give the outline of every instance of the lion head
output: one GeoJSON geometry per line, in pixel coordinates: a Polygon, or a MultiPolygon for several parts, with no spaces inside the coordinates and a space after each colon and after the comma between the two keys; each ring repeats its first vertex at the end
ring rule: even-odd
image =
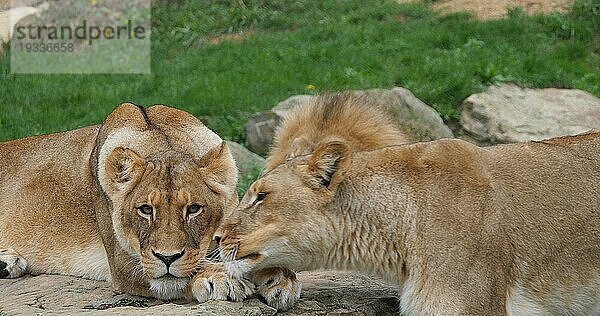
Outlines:
{"type": "Polygon", "coordinates": [[[337,189],[350,163],[351,153],[349,146],[342,142],[331,142],[320,146],[311,154],[291,159],[270,171],[251,185],[236,210],[225,219],[221,227],[220,252],[231,275],[242,275],[252,270],[275,267],[284,267],[293,270],[306,270],[321,264],[318,260],[328,260],[323,256],[336,244],[332,227],[336,227],[335,222],[342,220],[341,214],[329,214],[326,210],[328,205],[334,201],[337,189]]]}
{"type": "Polygon", "coordinates": [[[349,145],[354,151],[361,151],[407,143],[413,139],[394,122],[392,113],[381,103],[365,94],[361,94],[357,92],[343,92],[341,93],[330,93],[313,97],[310,102],[297,106],[288,112],[276,131],[273,144],[267,158],[265,169],[269,171],[291,158],[309,154],[321,145],[334,141],[342,141],[349,145]]]}
{"type": "Polygon", "coordinates": [[[182,111],[162,106],[141,109],[132,105],[122,105],[103,124],[102,129],[107,130],[98,148],[97,176],[101,187],[106,196],[109,212],[104,218],[104,224],[112,228],[109,234],[103,233],[112,271],[123,269],[129,271],[129,282],[140,282],[148,285],[155,296],[165,299],[181,298],[191,278],[206,256],[214,232],[227,208],[234,208],[237,202],[236,190],[237,168],[226,144],[215,134],[190,115],[182,111]],[[111,242],[116,249],[110,254],[111,242]]]}

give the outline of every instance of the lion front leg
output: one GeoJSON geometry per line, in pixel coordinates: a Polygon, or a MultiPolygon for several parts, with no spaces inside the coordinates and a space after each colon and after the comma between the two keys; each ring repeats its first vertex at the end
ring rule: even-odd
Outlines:
{"type": "Polygon", "coordinates": [[[23,276],[27,271],[27,261],[20,255],[12,249],[0,249],[0,278],[17,278],[23,276]]]}
{"type": "Polygon", "coordinates": [[[200,303],[210,300],[223,300],[240,301],[251,295],[255,292],[255,287],[248,279],[239,279],[229,276],[226,272],[222,263],[211,263],[204,265],[201,269],[193,278],[190,284],[192,296],[200,303]]]}
{"type": "Polygon", "coordinates": [[[301,292],[301,284],[294,272],[284,268],[270,268],[256,271],[250,273],[250,279],[256,286],[256,292],[266,300],[267,304],[281,311],[289,309],[299,300],[301,292]]]}

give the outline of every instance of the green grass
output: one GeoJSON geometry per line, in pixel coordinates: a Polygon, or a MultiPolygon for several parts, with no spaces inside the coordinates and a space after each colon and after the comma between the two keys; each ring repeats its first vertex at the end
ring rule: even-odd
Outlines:
{"type": "Polygon", "coordinates": [[[9,59],[0,57],[0,140],[70,129],[100,122],[119,102],[130,101],[145,105],[160,103],[176,106],[199,116],[207,116],[209,126],[225,138],[240,142],[244,140],[243,124],[253,112],[267,109],[291,95],[309,93],[306,87],[311,84],[317,87],[316,92],[335,90],[403,86],[434,107],[447,119],[457,118],[461,101],[470,94],[482,91],[488,85],[505,81],[514,81],[529,87],[557,87],[580,88],[600,97],[600,9],[591,1],[577,1],[571,13],[529,16],[512,9],[509,18],[495,21],[477,21],[467,14],[436,15],[427,4],[398,4],[392,0],[373,1],[367,6],[360,0],[335,1],[331,0],[278,1],[274,0],[231,1],[181,1],[182,5],[158,4],[153,13],[152,75],[3,75],[9,72],[9,59]],[[206,44],[214,35],[242,32],[249,34],[244,42],[225,42],[215,45],[206,44]]]}
{"type": "Polygon", "coordinates": [[[256,166],[248,166],[245,168],[245,172],[241,174],[238,180],[237,187],[237,193],[240,198],[243,196],[247,189],[254,181],[258,179],[262,172],[265,166],[260,166],[254,165],[256,166]]]}

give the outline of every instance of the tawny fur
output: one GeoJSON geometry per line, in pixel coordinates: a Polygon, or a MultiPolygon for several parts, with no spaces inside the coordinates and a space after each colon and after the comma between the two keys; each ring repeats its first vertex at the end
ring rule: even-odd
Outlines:
{"type": "Polygon", "coordinates": [[[360,95],[350,92],[344,92],[321,95],[314,99],[310,103],[294,108],[284,119],[276,131],[273,145],[266,162],[266,171],[271,170],[292,157],[309,154],[322,143],[335,140],[344,141],[355,150],[361,151],[411,142],[411,138],[406,134],[391,120],[392,116],[382,105],[374,102],[365,95],[360,95]]]}
{"type": "MultiPolygon", "coordinates": [[[[237,167],[225,143],[197,119],[186,112],[159,105],[144,109],[126,102],[114,110],[101,125],[60,133],[26,138],[0,144],[0,260],[5,268],[0,277],[18,277],[27,272],[32,274],[49,273],[78,276],[99,280],[109,280],[117,290],[135,294],[170,299],[194,296],[201,301],[210,298],[239,300],[252,292],[246,284],[227,277],[222,265],[206,263],[204,259],[213,235],[224,213],[233,210],[238,202],[236,189],[237,167]],[[181,257],[167,266],[155,253],[167,256],[182,253],[181,257]],[[145,204],[152,206],[153,214],[141,214],[138,208],[145,204]],[[199,212],[188,215],[187,208],[193,204],[202,206],[199,212]]],[[[278,301],[272,299],[270,303],[285,309],[295,301],[295,296],[278,301]]],[[[288,282],[281,285],[284,292],[288,282]]],[[[272,277],[279,278],[279,274],[273,273],[272,277]]]]}
{"type": "Polygon", "coordinates": [[[295,158],[269,172],[251,186],[234,214],[224,222],[221,251],[228,255],[226,266],[232,275],[278,266],[294,270],[333,269],[354,270],[378,275],[400,286],[401,313],[410,315],[600,315],[600,174],[600,132],[543,141],[480,148],[460,140],[445,140],[391,147],[365,152],[354,152],[343,142],[324,143],[310,155],[295,158]],[[330,171],[330,181],[323,182],[324,174],[330,171]]]}
{"type": "MultiPolygon", "coordinates": [[[[149,288],[148,281],[163,274],[164,264],[148,252],[177,253],[186,248],[185,256],[173,264],[174,272],[188,281],[206,252],[214,229],[219,223],[223,210],[236,204],[235,185],[237,180],[235,163],[227,150],[220,156],[211,154],[223,141],[195,118],[185,112],[162,106],[143,109],[131,104],[123,104],[110,114],[103,124],[66,132],[11,141],[0,144],[0,172],[2,191],[0,202],[0,248],[11,248],[28,261],[27,271],[33,274],[52,273],[80,276],[100,280],[110,280],[117,289],[131,293],[156,296],[149,288]],[[197,195],[210,190],[205,183],[214,177],[222,177],[222,193],[202,202],[213,208],[213,212],[188,224],[171,221],[171,227],[166,226],[169,217],[178,218],[180,213],[175,208],[206,197],[197,195]],[[134,208],[139,199],[154,205],[158,213],[151,223],[139,216],[134,208]],[[161,194],[155,201],[146,201],[153,191],[161,194]],[[166,200],[182,192],[189,193],[171,202],[166,200]],[[202,166],[197,163],[203,159],[210,159],[202,166]],[[196,173],[181,169],[193,167],[196,173]],[[94,262],[85,260],[91,256],[94,262]]],[[[182,297],[183,293],[176,291],[163,298],[182,297]]]]}

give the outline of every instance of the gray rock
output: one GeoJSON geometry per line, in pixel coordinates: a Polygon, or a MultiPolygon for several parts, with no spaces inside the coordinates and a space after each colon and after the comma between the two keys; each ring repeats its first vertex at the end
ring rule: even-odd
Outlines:
{"type": "Polygon", "coordinates": [[[295,95],[297,96],[292,96],[285,100],[279,103],[271,111],[281,118],[285,118],[290,111],[296,107],[304,105],[309,103],[316,97],[311,95],[295,95]]]}
{"type": "Polygon", "coordinates": [[[513,84],[504,84],[489,87],[487,91],[469,96],[462,104],[461,122],[465,135],[482,145],[538,140],[560,136],[578,134],[593,129],[600,129],[600,100],[589,93],[580,90],[562,89],[533,89],[523,88],[513,84]]]}
{"type": "MultiPolygon", "coordinates": [[[[442,138],[449,138],[453,137],[452,131],[446,126],[438,113],[416,97],[408,89],[397,87],[390,90],[383,89],[359,90],[352,92],[358,95],[366,95],[376,103],[387,108],[401,130],[405,131],[407,135],[415,141],[427,141],[442,138]]],[[[246,146],[251,150],[261,155],[267,154],[272,142],[276,127],[289,112],[296,107],[306,105],[317,96],[305,95],[296,95],[281,102],[269,112],[256,113],[245,126],[246,134],[246,146]]]]}
{"type": "Polygon", "coordinates": [[[272,144],[275,131],[280,122],[286,117],[290,110],[291,110],[297,106],[301,106],[310,102],[314,97],[310,95],[296,95],[298,96],[293,96],[281,102],[269,112],[262,112],[254,114],[245,125],[246,139],[245,145],[252,151],[263,156],[267,155],[271,145],[272,144]]]}
{"type": "Polygon", "coordinates": [[[449,127],[445,125],[439,113],[416,97],[410,90],[400,87],[396,87],[390,90],[378,89],[367,90],[363,92],[376,100],[381,104],[386,106],[395,119],[399,128],[403,130],[415,141],[427,141],[444,138],[450,138],[455,137],[449,127]]]}
{"type": "MultiPolygon", "coordinates": [[[[89,315],[213,315],[217,316],[242,315],[274,315],[277,311],[255,298],[248,299],[242,302],[213,301],[202,304],[179,302],[164,302],[157,300],[120,294],[113,291],[108,283],[58,275],[42,275],[34,277],[28,276],[14,280],[0,279],[0,310],[7,315],[33,315],[38,314],[51,315],[66,314],[89,315]]],[[[318,273],[301,273],[299,277],[303,284],[303,293],[299,302],[290,310],[279,315],[396,315],[398,305],[395,289],[369,277],[339,272],[320,272],[318,273]]]]}
{"type": "Polygon", "coordinates": [[[281,118],[276,114],[272,112],[255,113],[244,126],[246,134],[246,139],[245,144],[247,148],[256,153],[265,156],[268,151],[273,139],[275,129],[279,123],[281,118]]]}

